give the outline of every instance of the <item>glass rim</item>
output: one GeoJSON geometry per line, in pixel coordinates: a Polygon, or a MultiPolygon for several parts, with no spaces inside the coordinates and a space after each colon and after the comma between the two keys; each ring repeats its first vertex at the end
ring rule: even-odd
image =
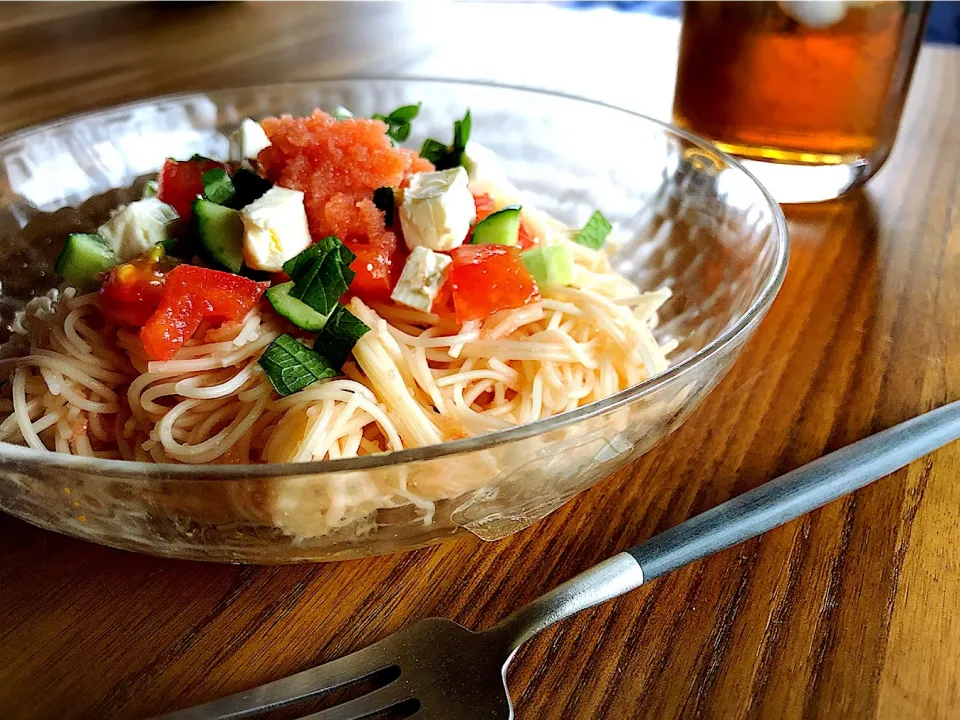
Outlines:
{"type": "Polygon", "coordinates": [[[58,469],[107,475],[120,479],[172,479],[190,481],[250,480],[375,470],[484,450],[546,433],[607,413],[648,395],[685,376],[731,345],[751,329],[774,300],[785,278],[789,255],[789,241],[784,213],[770,192],[736,159],[700,136],[670,124],[621,106],[571,93],[477,80],[456,80],[434,77],[371,75],[276,83],[165,94],[73,114],[0,136],[0,146],[22,140],[84,119],[127,108],[225,93],[265,91],[282,87],[313,87],[351,83],[385,82],[400,84],[416,82],[506,90],[578,102],[622,113],[659,128],[721,158],[731,167],[742,173],[758,188],[772,213],[776,232],[776,254],[772,269],[753,302],[737,320],[704,347],[662,373],[607,397],[550,417],[498,431],[436,444],[349,458],[301,462],[227,465],[160,463],[99,458],[44,451],[0,441],[0,468],[38,463],[46,469],[58,469]]]}

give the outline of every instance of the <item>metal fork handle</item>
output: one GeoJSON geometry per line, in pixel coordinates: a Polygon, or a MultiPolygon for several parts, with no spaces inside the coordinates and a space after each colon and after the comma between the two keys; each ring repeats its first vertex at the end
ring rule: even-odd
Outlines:
{"type": "Polygon", "coordinates": [[[488,631],[503,635],[511,654],[528,639],[552,624],[582,610],[632,590],[648,580],[757,536],[867,485],[960,437],[960,400],[909,420],[822,457],[694,517],[580,574],[501,621],[488,631]]]}

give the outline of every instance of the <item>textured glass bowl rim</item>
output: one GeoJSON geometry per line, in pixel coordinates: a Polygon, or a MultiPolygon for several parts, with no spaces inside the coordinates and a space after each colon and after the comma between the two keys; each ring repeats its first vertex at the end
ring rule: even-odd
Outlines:
{"type": "Polygon", "coordinates": [[[771,270],[754,302],[736,322],[703,348],[663,373],[612,395],[567,412],[508,429],[433,445],[352,458],[292,463],[241,465],[191,465],[92,458],[38,450],[0,441],[0,466],[15,463],[37,463],[49,469],[62,469],[127,479],[162,478],[169,480],[214,481],[288,477],[372,470],[480,451],[543,434],[607,413],[648,395],[702,367],[752,328],[765,313],[776,296],[785,278],[789,255],[789,243],[785,217],[779,205],[767,189],[738,161],[703,138],[672,125],[617,105],[564,92],[482,81],[410,76],[358,76],[184,92],[157,96],[71,115],[0,136],[0,147],[81,120],[124,109],[191,98],[243,92],[252,93],[286,87],[318,88],[327,85],[376,83],[423,83],[510,91],[574,101],[628,115],[643,123],[680,138],[720,158],[731,167],[744,174],[761,192],[773,217],[776,233],[776,256],[771,270]]]}

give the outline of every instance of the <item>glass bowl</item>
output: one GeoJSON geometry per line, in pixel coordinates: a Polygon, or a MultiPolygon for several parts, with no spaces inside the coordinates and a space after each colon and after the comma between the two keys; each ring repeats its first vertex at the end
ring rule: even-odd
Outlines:
{"type": "Polygon", "coordinates": [[[645,290],[668,285],[674,296],[662,309],[656,336],[679,341],[667,372],[608,398],[552,418],[484,436],[375,456],[313,463],[242,466],[156,465],[58,455],[0,442],[0,508],[35,525],[118,548],[187,559],[248,563],[326,561],[405,550],[468,533],[493,541],[528,526],[585,489],[642,455],[682,423],[728,370],[772,303],[787,270],[788,244],[783,214],[767,192],[735,161],[693,135],[625,110],[582,99],[512,87],[430,80],[356,79],[277,85],[163,97],[78,116],[15,134],[0,141],[0,342],[6,339],[15,309],[57,283],[51,265],[67,232],[93,230],[116,204],[138,198],[143,184],[167,157],[227,157],[230,133],[242,118],[346,107],[362,117],[421,100],[424,106],[407,146],[417,147],[424,137],[450,138],[452,121],[471,108],[474,138],[499,153],[507,173],[531,202],[572,226],[580,226],[596,208],[603,209],[622,241],[613,265],[645,290]],[[341,509],[330,501],[335,487],[364,509],[364,520],[337,524],[341,509]],[[397,488],[390,502],[375,502],[376,487],[397,488]],[[437,501],[413,503],[404,488],[437,501]]]}

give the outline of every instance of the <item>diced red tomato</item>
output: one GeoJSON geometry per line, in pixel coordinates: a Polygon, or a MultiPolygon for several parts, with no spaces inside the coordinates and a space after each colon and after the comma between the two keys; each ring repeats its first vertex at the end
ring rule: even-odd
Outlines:
{"type": "Polygon", "coordinates": [[[483,244],[479,245],[464,245],[451,251],[452,263],[449,282],[451,288],[457,322],[483,319],[499,311],[521,307],[539,299],[539,293],[536,283],[521,259],[519,249],[513,246],[483,244]]]}
{"type": "Polygon", "coordinates": [[[203,193],[202,175],[209,170],[216,168],[227,168],[226,164],[211,160],[199,160],[176,161],[168,158],[164,164],[158,179],[158,199],[174,207],[182,219],[189,220],[192,214],[192,203],[197,196],[203,193]]]}
{"type": "Polygon", "coordinates": [[[396,242],[389,243],[366,244],[353,241],[345,241],[345,245],[357,256],[350,267],[356,274],[349,288],[350,292],[364,300],[388,301],[396,284],[405,261],[405,253],[398,247],[396,242]]]}
{"type": "Polygon", "coordinates": [[[204,319],[240,321],[256,304],[270,283],[260,283],[231,273],[188,265],[180,265],[166,274],[158,307],[143,326],[140,335],[147,356],[152,360],[169,360],[197,330],[204,319]]]}
{"type": "Polygon", "coordinates": [[[494,212],[495,208],[495,204],[492,198],[486,194],[474,195],[474,201],[477,215],[476,222],[480,222],[494,212]]]}
{"type": "Polygon", "coordinates": [[[526,250],[538,245],[538,239],[530,235],[527,231],[523,223],[521,221],[519,228],[518,240],[517,244],[521,250],[526,250]]]}
{"type": "Polygon", "coordinates": [[[455,317],[455,312],[453,304],[452,285],[452,280],[448,277],[441,286],[431,308],[431,313],[447,317],[455,317]]]}
{"type": "Polygon", "coordinates": [[[473,195],[476,209],[476,219],[474,223],[468,231],[463,244],[471,244],[473,229],[476,224],[487,218],[491,214],[495,211],[495,204],[492,198],[486,194],[481,195],[473,195]]]}
{"type": "Polygon", "coordinates": [[[147,357],[151,360],[170,360],[185,342],[195,334],[203,319],[203,314],[196,295],[190,294],[163,299],[155,312],[142,327],[140,335],[147,357]]]}
{"type": "Polygon", "coordinates": [[[104,276],[99,293],[99,303],[105,318],[110,322],[123,325],[142,326],[154,312],[159,304],[163,288],[165,274],[174,266],[163,259],[161,254],[149,253],[114,268],[104,276]]]}

